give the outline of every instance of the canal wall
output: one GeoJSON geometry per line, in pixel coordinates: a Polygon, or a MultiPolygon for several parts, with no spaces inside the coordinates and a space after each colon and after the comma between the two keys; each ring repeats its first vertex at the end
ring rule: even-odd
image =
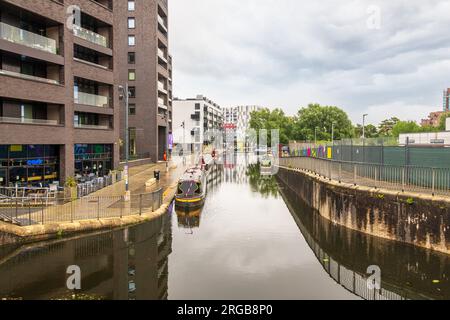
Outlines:
{"type": "Polygon", "coordinates": [[[175,196],[177,186],[175,183],[165,191],[163,197],[164,197],[162,205],[155,211],[144,212],[140,215],[135,215],[113,218],[89,219],[71,222],[53,223],[48,223],[39,225],[25,226],[19,226],[0,221],[0,246],[15,244],[22,244],[58,238],[65,236],[102,230],[110,230],[127,226],[135,225],[146,222],[155,218],[159,217],[167,212],[175,196]]]}
{"type": "Polygon", "coordinates": [[[280,167],[276,176],[309,206],[317,211],[320,215],[334,223],[368,234],[379,237],[398,241],[450,254],[450,198],[415,193],[397,192],[342,183],[322,177],[306,171],[284,167],[280,167]]]}

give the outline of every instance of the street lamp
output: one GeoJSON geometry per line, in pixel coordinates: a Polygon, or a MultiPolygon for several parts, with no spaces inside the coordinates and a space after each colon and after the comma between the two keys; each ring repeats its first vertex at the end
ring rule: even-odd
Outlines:
{"type": "Polygon", "coordinates": [[[124,168],[125,184],[125,195],[124,200],[129,201],[131,197],[129,187],[129,89],[128,84],[126,82],[125,87],[120,85],[118,88],[119,90],[119,96],[120,100],[125,100],[125,164],[124,168]]]}
{"type": "Polygon", "coordinates": [[[317,129],[319,128],[315,127],[314,137],[315,145],[317,145],[317,129]]]}
{"type": "Polygon", "coordinates": [[[363,117],[363,134],[362,138],[365,139],[365,120],[368,115],[369,114],[364,114],[363,117]]]}

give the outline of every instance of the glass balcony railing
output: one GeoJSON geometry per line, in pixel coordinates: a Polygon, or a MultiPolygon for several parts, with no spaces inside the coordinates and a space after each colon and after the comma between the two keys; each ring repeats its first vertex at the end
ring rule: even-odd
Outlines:
{"type": "Polygon", "coordinates": [[[5,75],[14,77],[19,78],[30,80],[34,80],[36,81],[43,82],[51,84],[59,84],[59,81],[54,80],[50,79],[33,76],[16,72],[14,72],[6,70],[1,70],[0,68],[0,75],[5,75]]]}
{"type": "Polygon", "coordinates": [[[108,42],[107,38],[90,30],[83,28],[80,26],[74,25],[73,28],[74,35],[78,37],[93,43],[104,47],[108,47],[108,42]]]}
{"type": "Polygon", "coordinates": [[[109,130],[110,128],[110,126],[106,125],[91,125],[75,123],[74,126],[76,128],[88,129],[101,130],[109,130]]]}
{"type": "Polygon", "coordinates": [[[76,92],[75,90],[74,95],[74,101],[76,104],[89,105],[89,106],[102,107],[106,108],[109,107],[109,98],[105,96],[96,95],[82,92],[76,92]]]}
{"type": "Polygon", "coordinates": [[[11,42],[27,46],[36,49],[48,52],[53,54],[57,54],[56,40],[48,38],[28,31],[0,22],[0,38],[11,42]]]}
{"type": "Polygon", "coordinates": [[[24,124],[47,125],[57,125],[60,123],[56,120],[38,119],[21,118],[7,117],[0,117],[0,123],[5,123],[24,124]]]}

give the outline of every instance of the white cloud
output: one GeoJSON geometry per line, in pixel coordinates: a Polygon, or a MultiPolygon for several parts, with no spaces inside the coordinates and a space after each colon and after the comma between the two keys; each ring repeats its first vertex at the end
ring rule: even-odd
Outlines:
{"type": "Polygon", "coordinates": [[[201,92],[224,106],[243,104],[258,104],[266,106],[281,106],[290,114],[295,113],[299,106],[313,102],[336,105],[344,108],[356,123],[363,113],[369,113],[374,123],[391,115],[418,120],[425,117],[428,112],[441,109],[442,90],[450,85],[450,25],[450,2],[443,0],[404,0],[400,1],[376,0],[347,1],[325,0],[315,2],[299,0],[170,0],[171,49],[174,60],[174,95],[181,97],[194,96],[201,92]],[[381,30],[368,30],[366,23],[368,17],[367,8],[371,5],[378,5],[381,10],[381,30]]]}

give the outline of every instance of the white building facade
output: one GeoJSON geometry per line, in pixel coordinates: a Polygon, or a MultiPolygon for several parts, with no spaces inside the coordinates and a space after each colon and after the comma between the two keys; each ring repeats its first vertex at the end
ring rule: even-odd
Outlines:
{"type": "Polygon", "coordinates": [[[198,95],[194,98],[182,99],[174,98],[173,103],[173,133],[174,143],[178,148],[182,145],[184,151],[189,152],[196,150],[200,150],[201,146],[206,145],[212,142],[212,136],[220,134],[223,129],[223,112],[221,107],[216,103],[210,99],[202,95],[198,95]]]}

